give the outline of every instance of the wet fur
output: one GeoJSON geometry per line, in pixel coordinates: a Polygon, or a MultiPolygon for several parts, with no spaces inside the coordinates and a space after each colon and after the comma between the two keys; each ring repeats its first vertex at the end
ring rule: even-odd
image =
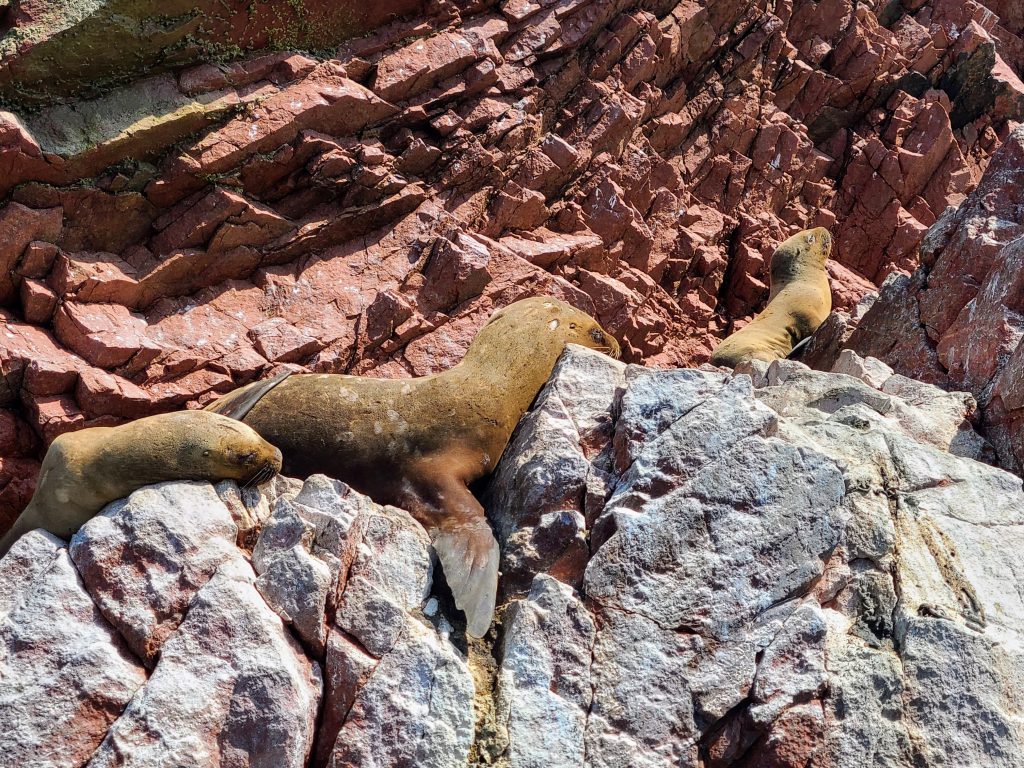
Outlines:
{"type": "MultiPolygon", "coordinates": [[[[271,387],[260,381],[249,387],[266,390],[244,417],[244,422],[283,451],[285,474],[302,478],[319,472],[346,482],[378,502],[406,508],[429,532],[458,606],[466,613],[469,635],[481,637],[490,626],[495,605],[499,550],[482,508],[467,485],[493,471],[518,422],[549,377],[566,343],[575,343],[619,355],[619,345],[589,316],[554,298],[535,298],[518,302],[495,313],[475,338],[461,363],[442,373],[414,379],[390,380],[332,374],[297,374],[271,387]]],[[[247,396],[231,394],[240,402],[247,396]]]]}
{"type": "Polygon", "coordinates": [[[746,360],[760,360],[769,362],[787,357],[796,345],[814,333],[831,312],[831,292],[825,265],[832,248],[832,236],[823,228],[801,231],[781,244],[772,256],[769,301],[765,309],[748,324],[724,340],[713,352],[710,363],[731,368],[746,360]]]}
{"type": "Polygon", "coordinates": [[[50,446],[43,460],[36,490],[30,502],[0,543],[0,556],[4,555],[21,535],[37,528],[42,528],[67,540],[88,520],[110,502],[124,497],[140,487],[170,480],[246,480],[272,476],[281,466],[280,452],[248,427],[224,416],[200,411],[184,411],[144,418],[121,426],[89,428],[61,435],[50,446]]]}

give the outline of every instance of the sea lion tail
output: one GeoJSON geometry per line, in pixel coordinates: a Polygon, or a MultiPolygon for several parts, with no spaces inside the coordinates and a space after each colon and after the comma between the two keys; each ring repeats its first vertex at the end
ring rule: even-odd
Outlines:
{"type": "Polygon", "coordinates": [[[452,529],[436,529],[433,535],[433,544],[457,607],[465,613],[467,624],[467,634],[475,638],[483,637],[491,625],[495,608],[500,554],[498,544],[485,520],[481,520],[476,524],[459,526],[452,529]]]}
{"type": "Polygon", "coordinates": [[[203,410],[219,414],[235,420],[242,421],[245,417],[266,394],[292,374],[291,370],[286,370],[269,379],[253,383],[232,391],[214,401],[206,406],[203,410]]]}

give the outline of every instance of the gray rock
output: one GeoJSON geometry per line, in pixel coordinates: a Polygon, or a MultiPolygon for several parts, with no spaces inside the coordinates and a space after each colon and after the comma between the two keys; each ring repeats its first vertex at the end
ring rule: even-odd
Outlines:
{"type": "Polygon", "coordinates": [[[71,540],[70,553],[86,585],[103,614],[125,638],[132,650],[150,666],[155,663],[162,645],[183,619],[193,597],[223,563],[244,560],[236,545],[237,529],[226,506],[210,484],[197,482],[171,482],[139,489],[126,499],[107,506],[102,513],[88,521],[71,540]]]}
{"type": "Polygon", "coordinates": [[[216,765],[279,768],[304,767],[313,744],[314,727],[322,686],[319,666],[305,656],[254,587],[255,576],[247,564],[233,560],[222,565],[195,596],[184,621],[164,645],[154,673],[113,725],[89,764],[90,768],[125,766],[180,768],[216,765]]]}
{"type": "Polygon", "coordinates": [[[84,765],[130,699],[147,682],[144,668],[93,604],[61,541],[38,530],[23,536],[0,562],[0,748],[4,765],[61,768],[84,765]]]}
{"type": "Polygon", "coordinates": [[[23,538],[0,567],[0,746],[32,765],[299,765],[353,767],[504,765],[510,768],[707,768],[828,765],[903,768],[1021,766],[1024,732],[1017,693],[1024,683],[1024,491],[1019,478],[976,460],[992,453],[972,428],[973,398],[893,375],[874,361],[843,355],[839,373],[814,372],[795,360],[745,366],[742,372],[626,368],[591,351],[572,347],[516,432],[485,494],[486,508],[503,548],[503,601],[488,639],[467,640],[463,616],[434,580],[433,554],[427,534],[405,511],[378,505],[327,477],[267,483],[264,498],[225,484],[173,483],[142,490],[105,510],[74,538],[72,563],[61,543],[37,531],[23,538]],[[119,632],[153,668],[149,679],[121,642],[119,632]]]}
{"type": "Polygon", "coordinates": [[[497,683],[496,706],[497,719],[504,729],[503,739],[509,768],[568,768],[585,765],[585,730],[593,695],[590,667],[596,628],[593,619],[570,587],[548,576],[538,575],[527,597],[512,606],[505,620],[506,632],[503,642],[502,663],[497,683]]]}

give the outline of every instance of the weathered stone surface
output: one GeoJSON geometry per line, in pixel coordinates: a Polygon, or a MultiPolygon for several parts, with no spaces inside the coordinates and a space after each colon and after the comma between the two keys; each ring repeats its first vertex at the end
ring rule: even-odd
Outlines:
{"type": "Polygon", "coordinates": [[[327,675],[339,684],[331,689],[333,702],[351,702],[350,708],[337,720],[339,727],[321,734],[323,751],[330,750],[329,766],[394,765],[460,766],[466,763],[473,737],[473,682],[464,656],[447,640],[451,628],[443,617],[436,628],[409,614],[425,605],[432,571],[428,540],[419,525],[397,510],[377,508],[362,521],[362,539],[358,557],[353,563],[334,619],[339,642],[328,651],[327,675]],[[358,669],[368,659],[373,669],[351,681],[346,670],[358,669]]]}
{"type": "Polygon", "coordinates": [[[162,645],[183,620],[197,592],[224,563],[242,560],[236,545],[236,527],[227,508],[209,483],[174,482],[141,488],[126,499],[112,504],[82,527],[72,540],[70,554],[101,611],[126,639],[134,652],[151,666],[160,658],[162,645]]]}
{"type": "MultiPolygon", "coordinates": [[[[106,737],[93,762],[165,764],[461,765],[473,764],[621,766],[1012,765],[1023,750],[1019,715],[1021,482],[976,460],[1021,467],[1020,199],[1024,105],[1024,18],[1008,0],[765,2],[623,0],[336,4],[287,2],[163,3],[159,16],[136,0],[63,4],[0,1],[0,93],[9,112],[0,113],[0,320],[0,521],[11,521],[29,499],[42,450],[60,432],[206,402],[277,367],[395,377],[427,374],[457,363],[490,312],[528,294],[554,294],[595,315],[622,343],[626,363],[693,365],[767,299],[769,257],[777,242],[801,227],[825,225],[835,233],[834,315],[806,352],[825,375],[790,362],[746,368],[751,379],[709,370],[642,370],[573,350],[520,428],[484,497],[502,548],[501,611],[487,641],[468,645],[418,525],[325,479],[275,484],[259,502],[250,490],[172,484],[112,506],[76,538],[59,580],[74,597],[50,599],[44,638],[84,625],[126,661],[117,697],[106,699],[44,654],[31,661],[58,706],[83,712],[72,754],[11,753],[24,763],[82,764],[106,737]]],[[[18,703],[0,733],[25,733],[18,703]]],[[[25,750],[71,743],[25,736],[25,750]]],[[[23,561],[23,581],[50,583],[23,561]]]]}
{"type": "Polygon", "coordinates": [[[46,765],[168,765],[461,766],[472,765],[620,767],[830,765],[1017,765],[1024,734],[1014,695],[1024,677],[1021,549],[1024,545],[1024,492],[1018,477],[975,460],[991,448],[969,427],[973,398],[895,375],[880,362],[844,352],[838,373],[815,372],[795,360],[753,364],[738,372],[626,367],[589,350],[571,346],[521,425],[483,498],[503,547],[503,588],[496,622],[487,639],[472,642],[438,575],[426,532],[403,510],[381,507],[330,478],[276,479],[261,490],[181,482],[145,488],[105,509],[74,537],[70,558],[59,541],[34,531],[0,561],[0,651],[8,654],[0,697],[0,733],[13,753],[46,765]],[[86,657],[75,652],[82,637],[95,638],[86,657]]]}
{"type": "Polygon", "coordinates": [[[526,599],[516,603],[505,617],[506,633],[503,642],[502,664],[497,683],[496,718],[506,731],[500,737],[506,746],[508,765],[512,768],[548,765],[555,767],[586,765],[584,737],[592,694],[591,657],[596,631],[594,621],[572,588],[549,576],[538,575],[526,599]]]}
{"type": "Polygon", "coordinates": [[[322,476],[315,476],[307,481],[299,492],[278,498],[253,551],[253,566],[259,575],[255,585],[268,603],[283,619],[291,624],[316,657],[323,657],[327,635],[327,616],[333,613],[340,579],[344,580],[355,553],[354,548],[359,540],[353,526],[360,512],[368,506],[367,500],[341,483],[322,476]]]}
{"type": "Polygon", "coordinates": [[[512,764],[612,766],[730,765],[742,754],[750,765],[822,765],[1011,764],[1024,745],[1024,729],[1005,693],[1014,689],[1024,668],[1020,645],[1020,604],[1006,585],[1020,582],[1017,548],[1024,531],[1024,492],[1014,476],[972,460],[987,447],[965,421],[972,399],[893,375],[880,362],[844,355],[843,368],[855,376],[815,372],[794,361],[752,366],[747,376],[700,371],[663,371],[595,366],[591,352],[571,351],[528,418],[489,491],[496,519],[508,508],[528,527],[515,535],[538,542],[536,559],[551,576],[539,575],[506,613],[497,684],[499,733],[489,743],[512,764]],[[590,447],[571,440],[573,420],[594,424],[599,399],[567,396],[586,376],[589,395],[601,393],[613,454],[608,498],[598,495],[581,536],[591,547],[583,587],[551,564],[565,542],[532,536],[549,498],[578,486],[534,471],[532,487],[512,467],[536,465],[550,446],[550,462],[587,467],[590,447]],[[534,488],[526,496],[512,482],[534,488]],[[554,425],[539,431],[532,421],[554,425]]]}
{"type": "Polygon", "coordinates": [[[1019,427],[1024,417],[1020,395],[1024,336],[1017,318],[1021,308],[1020,274],[1024,249],[1024,225],[1019,214],[1024,186],[1024,129],[1018,129],[1008,138],[976,190],[959,208],[949,208],[929,231],[922,248],[922,264],[912,276],[894,276],[884,283],[879,297],[862,317],[847,321],[845,331],[821,346],[813,362],[827,365],[844,345],[862,355],[880,358],[900,374],[970,392],[978,402],[981,429],[994,447],[1001,465],[1018,473],[1024,463],[1024,444],[1019,427]]]}
{"type": "Polygon", "coordinates": [[[90,758],[109,728],[138,689],[146,683],[145,670],[93,604],[61,540],[42,532],[31,532],[18,541],[0,563],[0,742],[5,760],[13,765],[49,767],[81,766],[90,758]]]}
{"type": "Polygon", "coordinates": [[[848,1],[791,3],[660,0],[427,4],[397,0],[362,7],[311,0],[298,18],[294,1],[165,3],[158,18],[145,2],[13,3],[0,30],[0,91],[12,112],[0,114],[0,240],[0,299],[34,329],[52,328],[58,345],[127,382],[116,386],[75,385],[76,367],[57,361],[42,338],[30,355],[73,380],[45,393],[11,376],[11,398],[44,441],[72,426],[199,404],[284,362],[311,370],[396,375],[431,373],[455,362],[491,311],[525,295],[552,292],[595,314],[620,340],[627,361],[674,367],[704,362],[714,344],[766,301],[769,257],[776,244],[800,227],[828,225],[838,243],[830,270],[836,308],[847,311],[888,276],[914,270],[926,229],[973,190],[995,149],[1024,115],[1020,13],[1006,2],[928,0],[900,5],[848,1]],[[287,49],[314,46],[318,59],[287,49]]]}
{"type": "Polygon", "coordinates": [[[146,766],[271,765],[293,768],[304,767],[313,742],[315,720],[322,684],[318,663],[307,659],[254,587],[255,576],[248,565],[238,560],[224,563],[196,593],[184,621],[163,645],[159,661],[145,687],[137,693],[90,760],[91,768],[118,766],[146,766]]]}

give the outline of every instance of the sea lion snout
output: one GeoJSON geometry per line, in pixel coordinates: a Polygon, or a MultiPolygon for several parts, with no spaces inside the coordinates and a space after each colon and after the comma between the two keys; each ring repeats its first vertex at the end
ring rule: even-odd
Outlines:
{"type": "Polygon", "coordinates": [[[607,348],[606,354],[615,359],[621,359],[621,347],[616,339],[606,332],[607,331],[599,330],[598,331],[602,337],[603,342],[602,346],[607,348]]]}
{"type": "Polygon", "coordinates": [[[820,227],[800,233],[798,237],[802,235],[806,243],[807,250],[813,255],[818,256],[821,263],[824,264],[831,254],[833,243],[833,238],[830,232],[824,227],[820,227]]]}

